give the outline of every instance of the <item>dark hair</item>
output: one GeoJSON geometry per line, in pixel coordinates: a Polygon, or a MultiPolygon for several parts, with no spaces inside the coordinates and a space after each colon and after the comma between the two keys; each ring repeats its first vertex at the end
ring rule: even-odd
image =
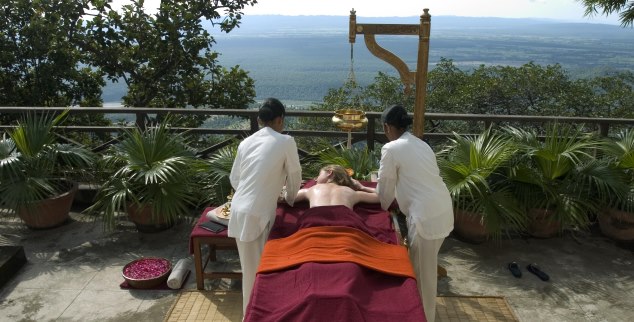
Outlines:
{"type": "Polygon", "coordinates": [[[281,117],[285,115],[285,108],[283,104],[279,100],[275,98],[267,98],[262,104],[259,109],[258,116],[259,119],[264,122],[268,122],[272,121],[278,117],[281,117]]]}
{"type": "Polygon", "coordinates": [[[386,109],[382,114],[381,119],[383,123],[396,127],[396,128],[406,130],[410,124],[411,125],[413,121],[411,116],[409,116],[405,108],[400,105],[395,105],[386,109]]]}

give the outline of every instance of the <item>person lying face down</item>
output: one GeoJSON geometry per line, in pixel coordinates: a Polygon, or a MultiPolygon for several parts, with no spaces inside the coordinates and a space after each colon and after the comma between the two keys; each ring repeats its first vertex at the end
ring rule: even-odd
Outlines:
{"type": "Polygon", "coordinates": [[[352,209],[355,204],[360,202],[373,203],[379,203],[380,201],[377,194],[373,188],[366,187],[350,177],[344,168],[338,165],[327,165],[321,169],[315,185],[306,189],[300,189],[294,201],[299,201],[308,200],[310,207],[342,205],[352,209]]]}

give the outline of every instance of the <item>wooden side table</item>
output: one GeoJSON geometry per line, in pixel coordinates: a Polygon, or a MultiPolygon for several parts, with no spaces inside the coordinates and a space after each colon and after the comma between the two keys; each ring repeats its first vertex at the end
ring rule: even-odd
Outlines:
{"type": "Polygon", "coordinates": [[[206,208],[203,212],[197,223],[194,227],[190,236],[190,253],[194,253],[194,263],[196,275],[197,290],[204,290],[204,279],[224,278],[242,279],[242,272],[215,271],[205,272],[205,269],[209,263],[217,260],[216,255],[216,250],[237,250],[237,246],[234,238],[227,236],[227,230],[217,233],[215,233],[198,227],[198,225],[207,221],[206,213],[214,208],[206,208]],[[209,246],[209,252],[207,256],[203,256],[202,248],[204,244],[209,246]]]}

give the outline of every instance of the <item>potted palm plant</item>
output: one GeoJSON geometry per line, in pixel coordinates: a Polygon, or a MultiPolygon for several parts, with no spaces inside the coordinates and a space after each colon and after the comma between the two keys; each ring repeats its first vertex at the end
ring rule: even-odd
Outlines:
{"type": "Polygon", "coordinates": [[[495,239],[500,238],[503,232],[520,231],[524,229],[526,224],[524,214],[512,192],[510,183],[504,175],[504,168],[514,155],[515,147],[512,141],[500,133],[496,132],[490,128],[478,136],[462,136],[455,133],[448,146],[440,152],[438,162],[441,175],[446,184],[454,202],[454,212],[455,216],[454,231],[460,239],[473,243],[480,243],[490,238],[495,239]]]}
{"type": "Polygon", "coordinates": [[[509,172],[509,176],[513,182],[516,195],[526,208],[529,218],[529,235],[540,238],[553,237],[568,228],[587,228],[590,222],[589,216],[597,212],[604,201],[609,199],[610,195],[619,194],[622,189],[619,175],[609,167],[607,163],[597,159],[593,155],[599,147],[599,143],[594,134],[584,133],[581,127],[553,123],[547,125],[544,138],[540,138],[536,131],[510,127],[506,129],[516,143],[520,152],[509,172]]]}
{"type": "Polygon", "coordinates": [[[126,131],[121,142],[113,146],[105,158],[106,167],[110,170],[110,177],[101,186],[95,197],[95,202],[84,211],[88,213],[101,215],[107,229],[114,229],[118,213],[125,212],[140,232],[152,232],[164,230],[172,226],[180,216],[187,214],[198,205],[199,194],[203,186],[198,175],[208,169],[205,162],[197,158],[193,150],[189,147],[183,134],[170,131],[168,127],[169,117],[157,126],[151,126],[144,130],[137,128],[126,131]]]}
{"type": "Polygon", "coordinates": [[[604,141],[603,150],[607,159],[615,170],[619,171],[622,175],[626,188],[622,195],[615,195],[611,203],[605,205],[604,209],[598,213],[598,220],[599,226],[603,234],[621,243],[634,243],[634,130],[629,128],[622,131],[614,138],[609,138],[604,141]]]}
{"type": "Polygon", "coordinates": [[[68,114],[67,110],[56,116],[49,114],[39,115],[29,114],[11,130],[0,141],[0,208],[5,211],[17,214],[27,227],[37,229],[53,228],[62,224],[68,220],[70,210],[77,187],[78,176],[87,173],[81,171],[90,167],[95,158],[91,151],[85,148],[71,144],[59,143],[53,128],[62,122],[68,114]]]}

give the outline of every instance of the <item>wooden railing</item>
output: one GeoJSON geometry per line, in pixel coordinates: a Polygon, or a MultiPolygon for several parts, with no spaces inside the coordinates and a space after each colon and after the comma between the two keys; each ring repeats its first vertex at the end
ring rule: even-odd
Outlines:
{"type": "MultiPolygon", "coordinates": [[[[176,131],[186,131],[197,134],[216,135],[233,135],[240,138],[258,131],[257,110],[223,109],[192,109],[170,108],[123,108],[101,107],[70,108],[70,114],[134,115],[134,122],[113,126],[100,126],[84,125],[60,126],[60,128],[68,131],[116,134],[124,130],[138,126],[142,128],[146,126],[148,120],[158,114],[198,115],[215,116],[235,116],[244,117],[247,124],[241,128],[209,128],[205,127],[195,128],[172,128],[176,131]]],[[[482,130],[492,124],[530,124],[539,123],[543,124],[553,122],[583,124],[594,128],[600,135],[607,136],[613,126],[634,126],[634,119],[538,116],[512,115],[460,114],[432,113],[425,113],[425,119],[429,122],[438,123],[448,121],[461,121],[471,123],[480,123],[482,130]]],[[[369,148],[374,149],[376,142],[384,143],[386,139],[381,129],[376,128],[382,114],[378,112],[367,112],[368,124],[365,131],[352,132],[353,141],[366,141],[369,148]]],[[[347,137],[347,132],[337,131],[332,127],[322,130],[289,130],[285,132],[293,136],[302,137],[318,137],[341,138],[347,137]]],[[[25,114],[31,112],[62,112],[67,108],[34,107],[0,107],[0,113],[25,114]]],[[[287,110],[287,117],[320,118],[330,119],[334,113],[330,111],[287,110]]],[[[199,151],[199,155],[206,155],[228,144],[224,142],[199,151]]],[[[448,137],[450,133],[426,133],[423,138],[430,139],[448,137]]],[[[12,127],[12,125],[0,124],[0,132],[12,127]]],[[[96,151],[103,150],[108,144],[93,148],[96,151]]]]}

